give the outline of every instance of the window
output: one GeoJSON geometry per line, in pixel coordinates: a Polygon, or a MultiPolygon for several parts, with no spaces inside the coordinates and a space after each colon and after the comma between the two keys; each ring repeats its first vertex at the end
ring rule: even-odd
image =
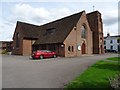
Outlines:
{"type": "Polygon", "coordinates": [[[17,33],[16,36],[16,45],[17,49],[19,46],[19,41],[20,43],[19,37],[19,33],[17,33]]]}
{"type": "Polygon", "coordinates": [[[104,46],[104,49],[106,49],[106,46],[104,46]]]}
{"type": "Polygon", "coordinates": [[[81,29],[81,38],[86,38],[86,31],[85,26],[82,26],[81,29]]]}
{"type": "Polygon", "coordinates": [[[111,41],[110,39],[110,43],[113,43],[112,39],[111,41]]]}
{"type": "Polygon", "coordinates": [[[68,48],[68,51],[70,51],[70,45],[68,48]]]}
{"type": "Polygon", "coordinates": [[[74,47],[73,46],[69,46],[68,49],[69,52],[74,52],[74,47]]]}
{"type": "Polygon", "coordinates": [[[111,46],[110,49],[113,50],[113,46],[111,46]]]}
{"type": "Polygon", "coordinates": [[[120,45],[118,45],[118,51],[120,51],[120,45]]]}
{"type": "Polygon", "coordinates": [[[72,45],[72,52],[74,52],[74,47],[72,45]]]}
{"type": "Polygon", "coordinates": [[[53,34],[54,33],[56,29],[54,28],[50,28],[46,30],[46,34],[53,34]]]}
{"type": "Polygon", "coordinates": [[[106,41],[104,41],[104,44],[106,44],[106,41]]]}
{"type": "Polygon", "coordinates": [[[117,43],[120,43],[120,39],[117,39],[117,43]]]}

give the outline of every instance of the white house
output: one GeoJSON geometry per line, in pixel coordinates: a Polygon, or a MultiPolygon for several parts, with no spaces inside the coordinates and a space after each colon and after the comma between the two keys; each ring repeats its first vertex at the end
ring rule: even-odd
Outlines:
{"type": "Polygon", "coordinates": [[[110,36],[110,34],[107,34],[106,38],[105,36],[104,39],[104,49],[109,50],[111,50],[120,51],[120,35],[114,36],[110,36]]]}

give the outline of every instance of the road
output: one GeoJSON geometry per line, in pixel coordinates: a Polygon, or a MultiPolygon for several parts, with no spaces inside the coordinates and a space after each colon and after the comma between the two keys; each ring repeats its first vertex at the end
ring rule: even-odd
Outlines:
{"type": "Polygon", "coordinates": [[[2,88],[63,88],[63,87],[77,76],[80,74],[90,66],[96,62],[102,59],[110,57],[119,56],[116,54],[105,54],[103,55],[97,55],[85,56],[70,58],[63,58],[57,57],[59,58],[53,58],[41,60],[33,60],[29,59],[29,56],[23,56],[7,55],[3,55],[2,58],[2,88]]]}

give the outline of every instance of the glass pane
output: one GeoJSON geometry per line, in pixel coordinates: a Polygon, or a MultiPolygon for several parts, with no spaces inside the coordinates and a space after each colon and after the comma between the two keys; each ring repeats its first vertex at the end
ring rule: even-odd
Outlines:
{"type": "Polygon", "coordinates": [[[85,26],[82,26],[81,29],[81,38],[86,38],[86,31],[85,26]]]}

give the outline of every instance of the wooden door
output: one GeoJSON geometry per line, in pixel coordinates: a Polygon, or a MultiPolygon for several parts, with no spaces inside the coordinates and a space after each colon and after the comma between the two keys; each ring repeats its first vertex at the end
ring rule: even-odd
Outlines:
{"type": "Polygon", "coordinates": [[[81,48],[82,52],[81,50],[82,54],[86,54],[86,47],[85,43],[83,43],[81,48]]]}

